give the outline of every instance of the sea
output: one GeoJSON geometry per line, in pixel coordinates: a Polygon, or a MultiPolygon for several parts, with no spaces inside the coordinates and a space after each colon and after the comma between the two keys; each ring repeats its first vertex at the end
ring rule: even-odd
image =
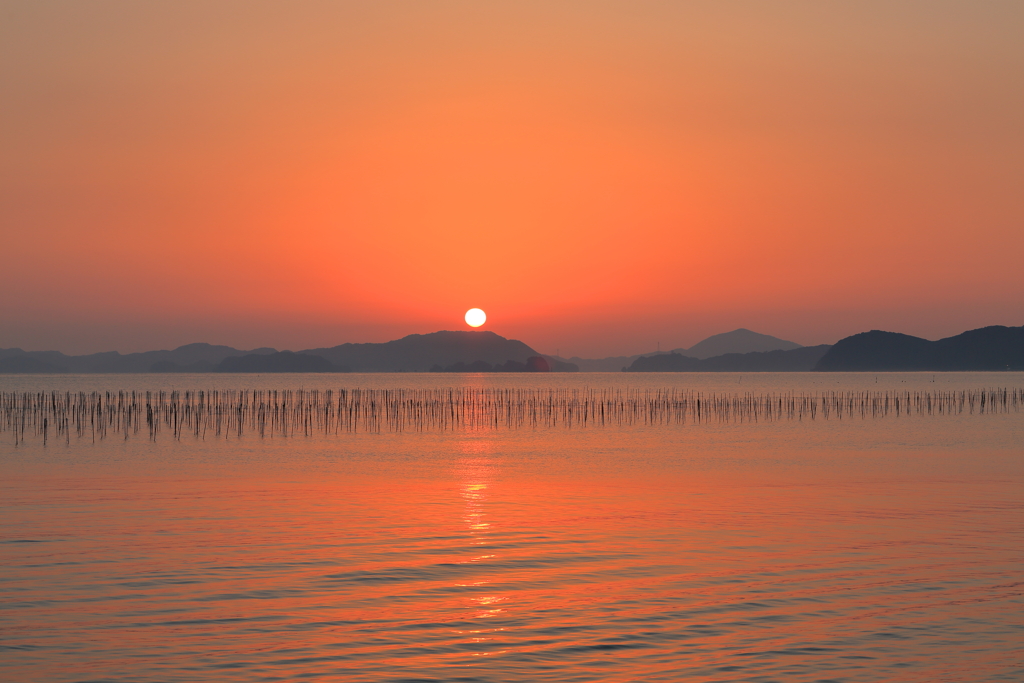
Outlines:
{"type": "MultiPolygon", "coordinates": [[[[966,410],[792,414],[766,419],[484,423],[279,432],[87,430],[46,439],[0,424],[0,679],[9,683],[135,683],[273,681],[433,682],[745,681],[762,683],[1024,681],[1024,408],[980,411],[966,410]]],[[[1024,373],[686,373],[0,376],[0,393],[299,391],[494,389],[545,391],[697,392],[701,396],[913,395],[1024,388],[1024,373]]]]}

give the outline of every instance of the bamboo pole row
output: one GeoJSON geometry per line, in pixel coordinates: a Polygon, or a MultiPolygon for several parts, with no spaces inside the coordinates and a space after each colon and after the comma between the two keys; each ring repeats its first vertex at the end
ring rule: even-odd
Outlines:
{"type": "Polygon", "coordinates": [[[720,394],[674,389],[620,389],[454,388],[424,389],[380,389],[127,392],[0,392],[0,433],[11,432],[16,445],[31,437],[44,440],[103,439],[117,434],[126,439],[144,431],[153,440],[166,431],[172,438],[240,438],[250,433],[263,437],[369,432],[440,431],[486,428],[528,428],[759,422],[763,421],[868,418],[896,416],[1019,412],[1024,401],[1024,389],[991,389],[940,391],[827,391],[816,393],[752,393],[720,394]]]}

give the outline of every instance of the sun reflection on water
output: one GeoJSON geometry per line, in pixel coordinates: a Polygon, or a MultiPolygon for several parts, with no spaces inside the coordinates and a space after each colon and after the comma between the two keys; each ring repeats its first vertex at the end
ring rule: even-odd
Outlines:
{"type": "MultiPolygon", "coordinates": [[[[460,456],[456,471],[459,481],[458,493],[463,502],[461,521],[467,534],[470,545],[483,546],[491,544],[494,527],[490,505],[495,477],[498,469],[493,440],[483,436],[461,441],[458,446],[460,456]]],[[[507,610],[499,605],[509,600],[508,596],[492,593],[485,595],[468,595],[462,593],[462,607],[469,611],[468,619],[490,619],[504,615],[507,610]]],[[[455,631],[465,637],[464,643],[477,646],[493,642],[496,633],[504,628],[455,631]]],[[[459,560],[459,564],[468,563],[495,562],[500,557],[495,553],[485,553],[459,560]]],[[[469,592],[475,592],[492,581],[485,579],[468,584],[455,584],[469,592]]],[[[473,652],[471,656],[475,658],[505,653],[506,649],[493,651],[473,652]]]]}

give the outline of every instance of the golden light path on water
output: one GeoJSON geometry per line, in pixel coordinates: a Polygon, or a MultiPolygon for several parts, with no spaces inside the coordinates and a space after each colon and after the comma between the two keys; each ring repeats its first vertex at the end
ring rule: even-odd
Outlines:
{"type": "MultiPolygon", "coordinates": [[[[504,429],[472,428],[443,432],[369,432],[261,438],[116,438],[0,446],[3,574],[0,589],[5,681],[229,681],[318,679],[356,681],[853,681],[1020,680],[1023,674],[1020,569],[1024,561],[1024,413],[1005,412],[823,420],[504,429]]],[[[478,377],[459,377],[467,388],[651,382],[721,392],[740,377],[478,377]]],[[[875,384],[874,376],[743,377],[756,390],[807,391],[827,385],[856,391],[875,384]]],[[[1024,385],[1024,374],[935,378],[946,388],[1024,385]]],[[[158,378],[95,377],[58,379],[88,390],[139,388],[158,378]]],[[[454,380],[408,375],[356,379],[381,388],[454,380]]],[[[930,376],[881,376],[878,385],[925,390],[930,376]]],[[[323,389],[336,378],[303,376],[291,388],[323,389]]],[[[231,377],[233,388],[267,387],[265,377],[231,377]]],[[[221,379],[175,377],[177,390],[221,379]]]]}

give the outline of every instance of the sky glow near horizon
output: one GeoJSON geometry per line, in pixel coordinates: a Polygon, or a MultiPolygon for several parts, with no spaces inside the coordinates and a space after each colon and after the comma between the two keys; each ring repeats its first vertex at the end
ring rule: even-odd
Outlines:
{"type": "Polygon", "coordinates": [[[810,345],[877,328],[936,338],[991,324],[1024,325],[1024,203],[1019,200],[1024,164],[1024,4],[1011,2],[864,2],[841,4],[722,2],[498,2],[487,3],[171,2],[54,3],[3,2],[0,14],[0,225],[6,258],[0,273],[0,346],[74,353],[172,348],[190,342],[299,349],[461,328],[467,306],[478,304],[492,316],[486,328],[547,353],[597,357],[689,346],[709,335],[743,327],[810,345]]]}

